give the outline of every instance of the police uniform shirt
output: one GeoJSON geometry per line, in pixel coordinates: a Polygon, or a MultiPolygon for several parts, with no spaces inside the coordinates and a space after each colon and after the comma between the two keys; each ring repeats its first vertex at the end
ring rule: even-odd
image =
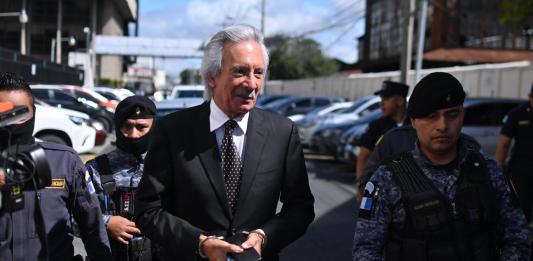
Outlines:
{"type": "MultiPolygon", "coordinates": [[[[353,261],[381,261],[383,249],[387,242],[391,225],[402,227],[407,217],[402,201],[401,189],[395,182],[390,171],[386,165],[381,165],[371,177],[370,182],[375,194],[372,201],[370,208],[370,217],[366,219],[358,217],[354,236],[353,261]]],[[[500,260],[529,260],[530,250],[528,243],[528,237],[529,233],[525,217],[521,209],[515,208],[511,205],[510,193],[500,169],[494,161],[485,157],[487,168],[490,176],[490,180],[496,194],[496,205],[499,215],[498,222],[502,232],[498,236],[503,243],[500,260]]],[[[418,165],[440,193],[452,200],[456,194],[460,172],[459,166],[466,160],[467,150],[461,142],[458,158],[454,167],[447,173],[446,169],[434,165],[422,154],[417,145],[412,152],[413,157],[418,165]]]]}
{"type": "Polygon", "coordinates": [[[529,101],[512,109],[504,119],[504,122],[501,130],[501,134],[506,136],[515,140],[514,147],[513,147],[511,160],[513,164],[517,164],[518,169],[521,169],[533,167],[533,110],[531,107],[529,101]]]}
{"type": "MultiPolygon", "coordinates": [[[[51,185],[39,191],[41,195],[41,206],[47,238],[49,260],[71,260],[74,252],[72,242],[73,238],[71,232],[70,211],[79,227],[81,236],[88,256],[91,260],[112,260],[111,252],[106,231],[101,217],[101,213],[97,198],[89,190],[92,185],[87,176],[85,167],[75,151],[68,147],[57,144],[44,142],[39,144],[44,150],[51,169],[52,181],[51,185]]],[[[0,217],[0,261],[27,261],[44,260],[39,256],[44,246],[42,241],[39,237],[36,222],[36,192],[31,190],[24,190],[25,207],[21,210],[10,213],[3,213],[0,217]]]]}
{"type": "MultiPolygon", "coordinates": [[[[141,178],[142,178],[144,166],[144,157],[146,153],[142,154],[141,158],[137,159],[133,154],[124,151],[117,148],[117,149],[107,154],[106,154],[109,161],[110,170],[111,172],[106,175],[112,174],[116,188],[137,188],[141,178]]],[[[100,176],[106,174],[102,172],[95,159],[89,161],[86,165],[91,175],[96,193],[103,204],[104,192],[100,176]]],[[[107,224],[111,216],[105,213],[107,209],[102,209],[104,222],[107,224]]]]}
{"type": "Polygon", "coordinates": [[[360,139],[358,145],[366,148],[370,150],[373,150],[375,146],[379,141],[384,134],[391,129],[409,124],[410,122],[408,118],[402,123],[399,124],[390,117],[386,117],[384,116],[370,123],[367,129],[360,139]]]}

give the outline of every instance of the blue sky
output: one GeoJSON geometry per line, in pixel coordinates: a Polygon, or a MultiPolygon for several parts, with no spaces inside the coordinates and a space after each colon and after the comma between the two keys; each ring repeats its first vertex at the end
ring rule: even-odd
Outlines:
{"type": "MultiPolygon", "coordinates": [[[[360,18],[364,8],[364,0],[266,0],[266,9],[265,32],[266,36],[282,33],[293,36],[304,35],[317,41],[321,44],[323,51],[327,56],[337,58],[350,63],[357,61],[357,51],[356,38],[364,32],[364,21],[360,18]],[[331,29],[322,29],[326,27],[331,27],[331,29]]],[[[147,37],[189,38],[206,40],[216,32],[226,25],[237,23],[249,24],[260,28],[261,6],[261,0],[140,0],[139,35],[147,37]]],[[[172,75],[176,76],[183,68],[199,68],[200,60],[157,59],[156,66],[166,69],[172,75]]]]}

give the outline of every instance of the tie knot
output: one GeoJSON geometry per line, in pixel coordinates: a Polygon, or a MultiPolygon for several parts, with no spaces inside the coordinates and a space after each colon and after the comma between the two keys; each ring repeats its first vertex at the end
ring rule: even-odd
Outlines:
{"type": "Polygon", "coordinates": [[[231,120],[226,121],[224,125],[225,131],[233,131],[237,125],[236,121],[229,119],[231,120]]]}

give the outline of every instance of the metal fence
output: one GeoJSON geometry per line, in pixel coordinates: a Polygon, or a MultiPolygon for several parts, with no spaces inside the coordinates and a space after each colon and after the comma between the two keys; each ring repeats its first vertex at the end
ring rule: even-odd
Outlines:
{"type": "Polygon", "coordinates": [[[83,71],[78,69],[54,63],[44,59],[23,55],[16,51],[0,48],[0,71],[5,72],[11,72],[19,74],[29,83],[38,84],[62,84],[83,85],[83,71]]]}
{"type": "MultiPolygon", "coordinates": [[[[448,72],[454,75],[463,85],[469,97],[493,97],[526,98],[533,82],[533,64],[529,61],[507,63],[464,66],[431,69],[421,70],[421,77],[436,71],[448,72]]],[[[381,87],[383,81],[388,80],[398,81],[400,76],[398,71],[392,72],[356,74],[349,77],[334,76],[296,80],[278,81],[268,81],[265,89],[265,93],[270,94],[285,94],[319,96],[331,96],[344,97],[349,99],[353,99],[372,94],[381,87]]],[[[414,71],[410,71],[408,75],[408,82],[411,87],[409,91],[412,91],[414,84],[414,71]]]]}

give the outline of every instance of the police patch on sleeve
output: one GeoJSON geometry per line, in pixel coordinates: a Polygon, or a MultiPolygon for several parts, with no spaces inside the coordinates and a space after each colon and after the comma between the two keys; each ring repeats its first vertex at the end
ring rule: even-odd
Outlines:
{"type": "Polygon", "coordinates": [[[359,217],[365,219],[369,220],[371,218],[371,214],[374,207],[375,199],[379,190],[379,188],[377,185],[370,181],[368,181],[365,186],[364,191],[359,210],[359,217]]]}

